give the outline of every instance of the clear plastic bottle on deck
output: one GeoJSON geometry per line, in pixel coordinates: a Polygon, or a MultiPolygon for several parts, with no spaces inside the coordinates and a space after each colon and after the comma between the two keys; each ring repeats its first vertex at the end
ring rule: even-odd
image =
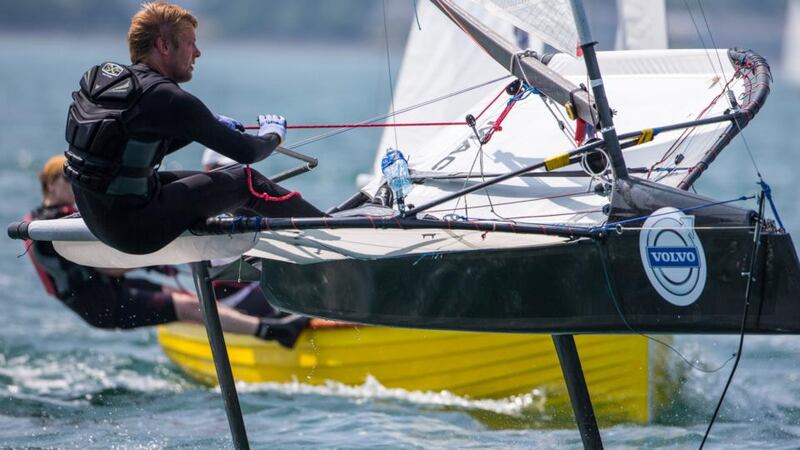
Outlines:
{"type": "Polygon", "coordinates": [[[412,187],[407,161],[402,152],[396,149],[388,148],[381,162],[382,173],[393,193],[394,197],[401,212],[405,209],[405,199],[412,187]]]}

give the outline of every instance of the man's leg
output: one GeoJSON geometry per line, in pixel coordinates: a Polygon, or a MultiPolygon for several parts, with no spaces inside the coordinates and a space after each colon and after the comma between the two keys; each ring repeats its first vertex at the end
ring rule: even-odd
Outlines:
{"type": "MultiPolygon", "coordinates": [[[[249,316],[217,302],[217,307],[223,331],[252,335],[265,340],[274,340],[284,347],[293,348],[300,334],[308,325],[310,319],[302,316],[292,314],[284,317],[261,317],[249,316]]],[[[192,294],[184,292],[171,292],[176,315],[178,320],[190,322],[203,323],[198,297],[192,294]]]]}
{"type": "MultiPolygon", "coordinates": [[[[250,335],[255,335],[257,329],[259,324],[259,318],[246,315],[224,305],[217,304],[217,310],[219,314],[222,327],[224,331],[250,335]]],[[[203,321],[198,298],[193,294],[182,292],[171,292],[177,318],[181,321],[203,323],[203,321]]]]}
{"type": "MultiPolygon", "coordinates": [[[[184,216],[192,223],[200,218],[204,219],[223,212],[233,212],[241,207],[267,217],[322,217],[324,213],[299,196],[283,201],[268,201],[255,196],[249,191],[247,175],[243,166],[228,169],[211,172],[193,172],[189,171],[159,172],[159,178],[162,184],[158,197],[154,199],[152,206],[159,211],[168,211],[172,214],[184,216]]],[[[252,183],[255,190],[260,193],[266,193],[274,197],[286,195],[290,192],[256,171],[252,170],[252,183]]]]}

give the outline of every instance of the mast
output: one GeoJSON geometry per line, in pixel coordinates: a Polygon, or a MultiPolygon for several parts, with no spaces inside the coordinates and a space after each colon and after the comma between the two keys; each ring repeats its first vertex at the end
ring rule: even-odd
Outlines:
{"type": "Polygon", "coordinates": [[[505,68],[510,68],[513,75],[532,84],[542,93],[561,105],[569,103],[574,110],[575,116],[594,126],[598,126],[597,119],[597,114],[592,111],[591,99],[588,93],[553,70],[548,67],[536,58],[528,57],[517,58],[518,49],[498,34],[484,25],[477,19],[456,5],[446,0],[429,0],[446,16],[456,25],[460,28],[494,59],[505,68]]]}
{"type": "Polygon", "coordinates": [[[617,179],[628,179],[628,172],[624,160],[616,131],[614,127],[612,115],[607,99],[594,47],[597,42],[593,41],[582,0],[570,0],[571,5],[580,41],[579,45],[583,51],[583,55],[591,87],[599,115],[602,135],[606,145],[606,151],[611,161],[611,167],[617,179]]]}

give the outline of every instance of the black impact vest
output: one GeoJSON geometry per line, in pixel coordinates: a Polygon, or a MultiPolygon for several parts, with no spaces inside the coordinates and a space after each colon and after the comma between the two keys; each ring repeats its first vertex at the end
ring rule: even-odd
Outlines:
{"type": "Polygon", "coordinates": [[[162,161],[169,145],[168,139],[143,141],[132,138],[127,124],[142,112],[138,105],[142,95],[158,84],[173,81],[141,65],[127,66],[107,61],[89,69],[80,80],[80,89],[72,93],[73,101],[69,109],[66,126],[66,137],[69,147],[65,154],[67,160],[63,172],[72,183],[98,193],[119,196],[149,197],[154,181],[154,168],[162,161]]]}

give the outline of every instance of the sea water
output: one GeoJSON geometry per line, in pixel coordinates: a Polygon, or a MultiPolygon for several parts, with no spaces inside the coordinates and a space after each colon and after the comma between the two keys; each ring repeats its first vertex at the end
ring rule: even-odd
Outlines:
{"type": "MultiPolygon", "coordinates": [[[[219,448],[231,445],[219,391],[191,382],[161,353],[152,330],[108,331],[91,329],[58,302],[46,296],[18,241],[0,240],[0,447],[79,448],[219,448]]],[[[331,384],[314,388],[300,383],[239,386],[242,406],[252,447],[301,448],[326,447],[353,448],[580,448],[576,429],[519,429],[511,426],[521,409],[519,399],[475,401],[444,393],[424,393],[385,388],[372,379],[358,387],[331,384]],[[475,412],[490,412],[508,418],[509,427],[486,426],[475,412]]],[[[202,46],[203,55],[196,63],[194,80],[185,87],[204,100],[213,111],[253,124],[258,113],[283,114],[291,124],[356,122],[385,112],[389,103],[383,50],[379,48],[256,46],[249,42],[202,46]]],[[[66,37],[34,38],[5,35],[0,38],[0,188],[0,224],[17,220],[41,200],[36,175],[44,160],[64,149],[64,123],[70,95],[84,69],[104,59],[127,61],[122,36],[74,39],[66,37]]],[[[746,337],[743,357],[709,442],[709,448],[800,448],[800,338],[791,336],[746,337]]],[[[800,236],[800,209],[796,197],[800,148],[796,134],[800,92],[783,84],[777,73],[774,90],[763,110],[744,134],[763,176],[770,182],[783,220],[796,239],[800,236]]],[[[697,448],[730,370],[730,364],[712,375],[689,370],[680,385],[675,403],[648,425],[625,424],[601,429],[606,448],[697,448]]],[[[300,148],[321,160],[318,168],[285,184],[321,207],[330,207],[354,192],[356,175],[371,171],[380,131],[359,129],[300,148]]],[[[736,139],[700,180],[698,190],[720,200],[757,192],[755,173],[742,139],[736,139]]],[[[676,337],[675,347],[691,359],[715,367],[735,352],[738,337],[683,337],[676,337]]],[[[196,145],[166,159],[167,169],[198,169],[202,148],[196,145]]],[[[272,158],[256,167],[269,175],[297,165],[286,158],[272,158]]],[[[289,132],[287,143],[299,142],[315,133],[289,132]]]]}

